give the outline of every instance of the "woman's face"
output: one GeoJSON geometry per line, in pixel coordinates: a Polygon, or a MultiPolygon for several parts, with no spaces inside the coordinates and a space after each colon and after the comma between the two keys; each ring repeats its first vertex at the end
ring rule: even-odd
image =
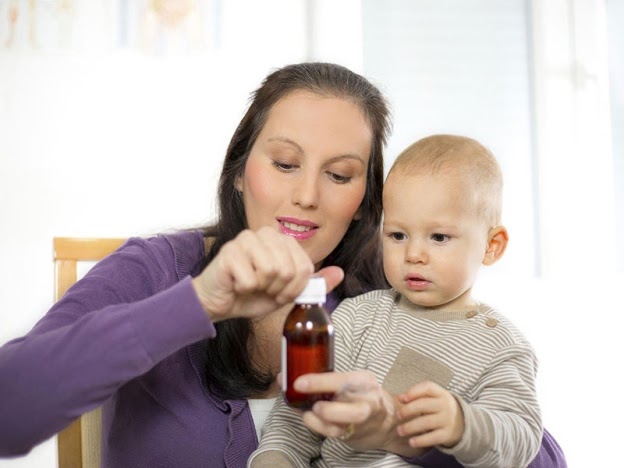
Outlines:
{"type": "Polygon", "coordinates": [[[294,91],[278,101],[269,112],[266,122],[250,152],[243,176],[236,181],[236,188],[242,191],[248,225],[253,231],[265,226],[270,226],[298,240],[317,267],[333,250],[344,236],[364,197],[372,136],[370,126],[360,109],[352,101],[333,97],[324,97],[305,91],[294,91]]]}

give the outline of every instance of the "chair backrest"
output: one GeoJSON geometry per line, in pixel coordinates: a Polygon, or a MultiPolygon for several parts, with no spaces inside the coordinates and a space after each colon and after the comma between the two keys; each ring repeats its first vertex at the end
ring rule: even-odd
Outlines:
{"type": "MultiPolygon", "coordinates": [[[[58,434],[58,462],[59,468],[99,468],[101,456],[101,409],[99,408],[83,415],[58,434]]],[[[55,302],[59,299],[71,285],[75,283],[77,279],[79,262],[91,262],[100,260],[121,246],[125,239],[117,238],[54,238],[55,290],[55,302]]]]}

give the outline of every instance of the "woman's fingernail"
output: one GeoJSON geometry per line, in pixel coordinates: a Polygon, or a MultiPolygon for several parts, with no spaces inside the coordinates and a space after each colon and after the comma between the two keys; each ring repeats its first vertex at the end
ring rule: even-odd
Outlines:
{"type": "Polygon", "coordinates": [[[305,390],[308,388],[309,384],[306,378],[300,378],[295,381],[294,386],[296,390],[305,390]]]}

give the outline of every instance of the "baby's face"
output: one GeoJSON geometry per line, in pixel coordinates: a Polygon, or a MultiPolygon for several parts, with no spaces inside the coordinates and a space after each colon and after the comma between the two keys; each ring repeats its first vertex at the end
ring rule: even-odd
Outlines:
{"type": "Polygon", "coordinates": [[[384,210],[383,241],[384,268],[387,279],[394,288],[415,304],[446,310],[459,310],[475,306],[471,296],[471,289],[475,281],[486,251],[489,227],[483,218],[477,213],[469,185],[462,178],[448,175],[412,175],[392,174],[386,183],[383,198],[384,210]]]}

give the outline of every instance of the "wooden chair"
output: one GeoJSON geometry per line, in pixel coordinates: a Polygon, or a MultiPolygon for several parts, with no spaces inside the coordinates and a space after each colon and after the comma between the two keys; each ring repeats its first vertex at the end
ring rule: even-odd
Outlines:
{"type": "MultiPolygon", "coordinates": [[[[58,434],[58,468],[99,468],[101,456],[101,407],[83,415],[58,434]]],[[[55,300],[56,302],[77,279],[78,262],[92,262],[100,260],[121,246],[125,239],[115,238],[54,238],[55,290],[55,300]]]]}

